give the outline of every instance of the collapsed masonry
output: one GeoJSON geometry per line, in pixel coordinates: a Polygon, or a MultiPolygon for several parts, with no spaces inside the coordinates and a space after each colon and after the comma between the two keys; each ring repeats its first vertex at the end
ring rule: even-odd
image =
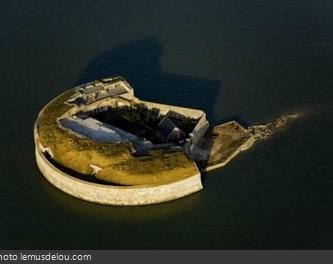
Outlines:
{"type": "Polygon", "coordinates": [[[172,151],[183,150],[190,156],[195,152],[195,148],[206,132],[209,127],[209,123],[206,119],[206,114],[200,110],[143,101],[134,96],[134,90],[124,78],[118,76],[113,78],[107,78],[81,85],[75,88],[75,92],[66,103],[73,106],[70,110],[58,119],[59,126],[69,130],[77,135],[87,137],[99,141],[110,143],[130,142],[133,146],[136,154],[143,155],[148,154],[150,149],[165,149],[172,151]]]}

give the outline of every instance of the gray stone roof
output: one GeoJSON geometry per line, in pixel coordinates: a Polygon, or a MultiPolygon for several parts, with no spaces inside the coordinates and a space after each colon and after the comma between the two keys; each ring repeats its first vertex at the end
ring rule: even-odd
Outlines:
{"type": "Polygon", "coordinates": [[[157,128],[159,132],[164,138],[168,138],[168,137],[177,126],[166,116],[165,116],[159,123],[157,128]]]}
{"type": "Polygon", "coordinates": [[[104,88],[104,86],[102,85],[99,85],[95,86],[91,86],[87,88],[86,87],[83,91],[84,94],[89,94],[98,92],[103,90],[104,88]]]}
{"type": "Polygon", "coordinates": [[[78,105],[85,104],[89,104],[94,102],[108,97],[112,97],[128,93],[128,91],[124,85],[122,84],[117,84],[113,85],[109,84],[104,85],[102,82],[95,82],[97,81],[90,83],[80,87],[75,91],[77,91],[68,102],[77,104],[78,105]]]}

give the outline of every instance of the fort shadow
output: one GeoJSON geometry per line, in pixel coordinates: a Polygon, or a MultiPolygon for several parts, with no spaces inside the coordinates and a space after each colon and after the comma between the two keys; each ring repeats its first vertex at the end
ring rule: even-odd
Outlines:
{"type": "Polygon", "coordinates": [[[213,124],[216,120],[214,113],[214,108],[221,85],[219,81],[178,74],[162,72],[161,60],[164,50],[162,46],[154,39],[147,39],[145,40],[135,40],[127,44],[119,46],[103,53],[91,61],[83,71],[76,84],[79,84],[109,76],[121,75],[133,86],[136,96],[143,100],[160,102],[162,103],[200,109],[206,112],[208,120],[213,124]]]}

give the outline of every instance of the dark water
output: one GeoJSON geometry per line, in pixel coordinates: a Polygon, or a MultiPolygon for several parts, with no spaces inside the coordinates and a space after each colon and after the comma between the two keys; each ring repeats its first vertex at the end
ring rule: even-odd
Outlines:
{"type": "Polygon", "coordinates": [[[333,1],[280,1],[0,1],[0,86],[1,134],[0,248],[155,249],[333,249],[333,192],[332,158],[333,40],[333,1]],[[35,165],[32,129],[37,113],[52,98],[76,84],[102,77],[121,73],[135,88],[136,95],[144,99],[205,109],[212,124],[234,118],[246,124],[255,124],[267,121],[286,111],[303,111],[305,116],[287,130],[275,135],[271,140],[257,144],[254,148],[240,155],[226,167],[204,176],[204,190],[188,197],[160,205],[131,208],[96,205],[73,198],[55,189],[42,176],[35,165]]]}

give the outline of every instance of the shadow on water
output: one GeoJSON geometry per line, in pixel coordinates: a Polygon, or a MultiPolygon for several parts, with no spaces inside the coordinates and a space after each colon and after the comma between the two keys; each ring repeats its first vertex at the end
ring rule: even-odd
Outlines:
{"type": "Polygon", "coordinates": [[[134,88],[136,96],[143,100],[153,101],[181,106],[201,109],[205,111],[209,120],[213,123],[215,122],[214,112],[214,108],[217,96],[221,86],[219,81],[171,73],[162,72],[161,60],[164,49],[155,39],[148,39],[144,40],[136,40],[129,43],[112,49],[103,53],[90,62],[75,84],[79,84],[109,76],[122,75],[134,88]]]}

